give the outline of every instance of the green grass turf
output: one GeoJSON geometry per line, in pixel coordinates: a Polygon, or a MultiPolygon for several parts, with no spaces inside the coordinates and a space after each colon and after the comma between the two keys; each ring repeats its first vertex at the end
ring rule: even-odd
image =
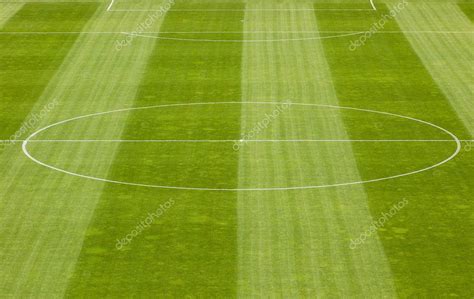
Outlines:
{"type": "MultiPolygon", "coordinates": [[[[30,112],[32,107],[44,90],[49,81],[55,73],[77,38],[77,34],[65,36],[57,35],[2,34],[0,34],[0,95],[3,107],[14,107],[14,110],[4,109],[0,112],[0,133],[1,139],[8,139],[18,130],[22,123],[30,112]]],[[[8,32],[41,31],[45,32],[61,30],[70,31],[80,31],[97,8],[96,3],[69,5],[62,3],[57,4],[45,3],[27,3],[0,31],[8,32]]]]}
{"type": "MultiPolygon", "coordinates": [[[[469,201],[472,184],[470,175],[474,171],[471,152],[463,151],[457,158],[446,166],[427,173],[388,182],[366,186],[372,215],[379,215],[404,197],[410,202],[403,216],[395,218],[379,233],[393,272],[398,293],[401,297],[446,295],[455,294],[464,297],[472,293],[472,289],[466,288],[470,277],[455,273],[472,273],[472,264],[466,263],[462,256],[467,257],[473,244],[469,235],[473,225],[469,220],[469,201]]],[[[403,34],[392,35],[381,32],[368,40],[366,45],[354,52],[346,51],[353,38],[344,38],[325,41],[325,48],[341,104],[393,112],[429,121],[448,129],[462,139],[471,139],[470,135],[452,108],[448,99],[444,96],[428,73],[403,34]],[[365,90],[359,86],[372,86],[365,90]]],[[[329,30],[340,24],[353,28],[368,27],[388,10],[379,6],[378,12],[356,20],[350,13],[341,13],[336,16],[317,12],[318,20],[322,29],[329,30]]],[[[455,145],[420,144],[415,146],[411,154],[395,149],[390,156],[391,160],[428,161],[435,157],[437,152],[454,151],[455,145]]],[[[358,158],[359,168],[364,178],[384,173],[386,168],[371,158],[374,153],[366,144],[354,144],[353,148],[358,158]]],[[[359,119],[354,120],[346,117],[345,122],[349,132],[359,132],[361,127],[371,126],[370,118],[366,125],[359,119]]],[[[422,139],[425,132],[397,126],[399,132],[422,139]]],[[[393,20],[383,30],[400,30],[393,20]]]]}
{"type": "MultiPolygon", "coordinates": [[[[6,262],[2,264],[0,275],[2,283],[2,293],[18,296],[30,296],[42,294],[46,297],[63,296],[82,245],[82,239],[102,190],[102,184],[73,179],[69,176],[57,176],[53,173],[42,168],[30,168],[30,164],[23,158],[19,146],[9,146],[2,155],[1,205],[2,237],[1,260],[6,262]],[[31,188],[32,185],[44,185],[44,188],[31,188]],[[10,185],[20,177],[21,183],[10,185]],[[17,244],[13,248],[7,244],[17,244]]],[[[71,116],[131,105],[146,60],[153,47],[153,43],[137,40],[134,44],[138,47],[130,47],[125,51],[116,52],[115,43],[118,38],[124,38],[121,34],[102,35],[84,34],[79,37],[66,59],[50,82],[33,109],[36,113],[53,98],[59,99],[60,104],[37,124],[36,128],[71,116]]],[[[104,9],[100,9],[91,19],[84,30],[99,32],[122,26],[130,28],[143,20],[145,14],[119,15],[110,16],[104,9]]],[[[53,150],[46,145],[43,149],[51,156],[72,162],[72,167],[80,168],[82,164],[80,159],[70,159],[81,156],[93,161],[97,151],[94,146],[57,147],[53,150]]],[[[86,124],[74,129],[89,133],[94,131],[111,136],[121,132],[122,121],[118,120],[111,126],[98,125],[94,129],[86,124]]],[[[95,170],[100,167],[105,174],[110,166],[114,148],[112,148],[108,156],[94,164],[95,170]]]]}
{"type": "Polygon", "coordinates": [[[458,5],[462,10],[468,17],[470,20],[474,22],[474,3],[459,3],[458,5]]]}
{"type": "MultiPolygon", "coordinates": [[[[471,198],[474,153],[465,142],[462,152],[452,161],[436,169],[403,178],[359,186],[314,190],[263,192],[216,192],[153,189],[102,183],[44,169],[25,158],[18,143],[0,153],[0,297],[221,297],[343,297],[378,298],[382,296],[412,298],[460,296],[467,299],[474,294],[470,281],[473,274],[471,198]],[[349,241],[368,227],[371,221],[404,198],[410,203],[356,251],[349,248],[349,241]],[[115,248],[117,239],[124,238],[141,221],[171,198],[174,204],[121,250],[115,248]]],[[[403,33],[376,34],[361,48],[350,52],[349,45],[357,36],[321,40],[243,44],[239,41],[250,38],[272,39],[301,37],[299,33],[254,33],[249,30],[321,30],[321,37],[335,34],[328,31],[365,31],[388,9],[380,2],[377,11],[242,11],[246,8],[347,8],[370,9],[369,2],[322,3],[270,1],[243,3],[231,1],[216,3],[193,1],[176,3],[173,9],[234,9],[226,12],[171,12],[148,28],[165,37],[225,39],[238,41],[233,43],[175,41],[135,38],[130,46],[117,52],[114,46],[125,34],[0,34],[0,136],[7,139],[32,112],[37,112],[48,99],[58,97],[61,105],[41,122],[41,126],[79,115],[114,109],[172,103],[287,100],[309,103],[342,105],[391,112],[426,120],[445,127],[463,139],[471,139],[472,125],[458,115],[463,103],[443,93],[441,86],[453,83],[436,81],[420,56],[403,33]],[[233,33],[178,34],[171,31],[229,31],[233,33]]],[[[232,144],[134,144],[97,143],[41,143],[28,145],[32,153],[43,161],[78,173],[130,182],[181,186],[226,188],[287,185],[329,184],[346,180],[370,179],[422,168],[447,156],[453,149],[453,143],[267,144],[247,144],[239,151],[232,150],[232,144]]],[[[115,114],[82,120],[51,129],[37,138],[48,139],[238,139],[275,107],[231,104],[164,108],[115,114]]],[[[351,111],[330,111],[305,107],[292,107],[257,136],[261,138],[445,139],[447,134],[406,120],[351,111]]],[[[2,32],[35,31],[132,31],[149,16],[149,12],[106,12],[106,3],[28,3],[0,28],[2,32]]],[[[159,7],[159,3],[118,1],[116,9],[159,7]]],[[[393,20],[385,26],[384,31],[401,31],[393,20]]],[[[473,20],[468,4],[452,5],[460,8],[473,20]]],[[[453,64],[460,62],[448,54],[444,59],[453,64]]]]}
{"type": "MultiPolygon", "coordinates": [[[[154,293],[166,296],[181,297],[192,294],[196,296],[228,296],[235,294],[236,266],[236,238],[235,193],[210,192],[172,191],[125,187],[112,185],[104,190],[87,235],[67,294],[72,296],[93,295],[129,296],[134,295],[143,296],[154,293]],[[124,250],[118,251],[115,247],[117,237],[128,234],[139,218],[155,209],[170,198],[176,202],[172,209],[124,250]],[[115,273],[113,280],[109,278],[110,273],[115,273]]],[[[240,74],[241,44],[184,43],[169,41],[159,41],[151,55],[134,103],[136,107],[172,103],[192,103],[236,100],[240,98],[240,74]]],[[[212,185],[230,188],[236,185],[238,155],[229,144],[208,145],[192,144],[147,145],[122,144],[115,159],[126,163],[112,167],[110,176],[120,180],[190,186],[212,185]],[[158,158],[166,163],[155,163],[158,158]]],[[[240,130],[240,110],[233,107],[180,107],[159,109],[129,115],[122,139],[211,139],[238,138],[240,130]]],[[[180,31],[182,22],[189,24],[188,30],[218,31],[222,28],[233,31],[241,31],[242,11],[224,16],[213,13],[188,13],[183,21],[178,15],[168,15],[161,27],[161,31],[180,31]]]]}

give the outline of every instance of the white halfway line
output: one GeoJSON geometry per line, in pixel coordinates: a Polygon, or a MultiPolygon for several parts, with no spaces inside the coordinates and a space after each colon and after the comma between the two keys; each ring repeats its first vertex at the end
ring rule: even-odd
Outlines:
{"type": "MultiPolygon", "coordinates": [[[[252,11],[250,12],[257,11],[372,11],[375,9],[367,9],[345,8],[302,8],[300,9],[296,8],[290,9],[292,8],[257,8],[255,9],[170,9],[167,13],[180,12],[231,12],[252,11]]],[[[113,12],[138,12],[159,11],[163,11],[158,9],[115,9],[113,10],[107,10],[113,12]]]]}
{"type": "MultiPolygon", "coordinates": [[[[362,31],[346,30],[334,30],[332,31],[188,31],[170,31],[156,32],[158,31],[142,32],[148,34],[233,34],[256,33],[279,33],[284,34],[289,33],[312,34],[352,33],[362,34],[366,32],[362,31]]],[[[132,34],[132,32],[114,31],[104,31],[100,32],[86,31],[46,31],[1,31],[0,35],[58,35],[65,34],[63,35],[72,34],[101,34],[105,35],[110,34],[132,34]]],[[[423,33],[446,34],[474,34],[474,31],[451,31],[413,30],[398,31],[389,30],[385,31],[374,32],[377,34],[399,34],[423,33]]]]}
{"type": "MultiPolygon", "coordinates": [[[[285,139],[254,139],[250,140],[244,139],[201,140],[183,139],[159,139],[137,140],[130,139],[126,140],[122,139],[43,139],[45,140],[40,139],[36,140],[28,140],[28,143],[221,143],[240,142],[245,143],[249,142],[256,143],[281,143],[288,142],[286,143],[295,142],[321,142],[325,143],[336,142],[412,142],[454,142],[457,140],[449,139],[352,139],[285,139]]],[[[0,140],[0,143],[20,143],[26,140],[0,140]]],[[[458,140],[462,142],[474,142],[474,140],[458,140]]]]}

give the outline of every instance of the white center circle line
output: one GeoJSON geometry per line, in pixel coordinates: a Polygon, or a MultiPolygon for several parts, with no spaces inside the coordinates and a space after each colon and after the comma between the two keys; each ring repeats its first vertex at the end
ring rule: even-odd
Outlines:
{"type": "Polygon", "coordinates": [[[187,38],[169,37],[165,37],[157,35],[152,35],[142,34],[130,32],[122,32],[122,34],[127,35],[146,38],[150,38],[164,40],[184,41],[195,42],[212,42],[235,43],[253,43],[276,42],[301,41],[312,40],[317,40],[330,39],[351,36],[364,34],[366,32],[360,31],[362,32],[353,32],[342,34],[327,36],[306,37],[292,38],[263,39],[247,39],[249,40],[241,39],[218,39],[196,38],[187,38]]]}
{"type": "MultiPolygon", "coordinates": [[[[140,187],[167,189],[187,190],[208,191],[267,191],[290,190],[318,189],[323,188],[348,186],[376,182],[398,178],[416,174],[438,167],[448,162],[458,155],[462,147],[461,140],[451,132],[435,124],[419,119],[397,114],[367,109],[329,105],[302,103],[272,102],[204,102],[202,103],[187,103],[169,104],[141,107],[119,109],[115,110],[90,114],[79,116],[54,123],[40,129],[32,134],[22,142],[22,148],[23,152],[29,159],[38,164],[45,167],[59,172],[78,177],[103,182],[140,187]],[[224,188],[194,187],[176,186],[158,185],[120,181],[90,176],[72,172],[55,166],[50,165],[35,158],[28,150],[28,144],[35,137],[41,133],[51,128],[74,121],[87,118],[115,113],[133,111],[163,108],[169,107],[192,106],[215,105],[271,105],[288,104],[291,106],[316,107],[356,111],[372,113],[396,117],[409,120],[427,125],[437,129],[449,135],[456,144],[456,149],[449,157],[430,166],[417,170],[405,173],[380,178],[348,182],[323,185],[301,186],[278,187],[258,188],[224,188]]],[[[347,140],[344,142],[351,142],[354,140],[347,140]]]]}

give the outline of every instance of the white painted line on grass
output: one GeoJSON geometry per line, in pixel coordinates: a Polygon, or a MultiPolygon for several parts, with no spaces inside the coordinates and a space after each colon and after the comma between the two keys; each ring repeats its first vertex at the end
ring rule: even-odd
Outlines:
{"type": "Polygon", "coordinates": [[[371,4],[373,10],[377,10],[375,5],[374,0],[370,0],[370,4],[371,4]]]}
{"type": "MultiPolygon", "coordinates": [[[[224,9],[226,8],[218,9],[172,9],[168,11],[169,13],[176,12],[239,12],[244,11],[248,12],[257,11],[257,12],[264,11],[372,11],[377,10],[374,3],[374,0],[370,0],[371,9],[345,8],[253,8],[231,9],[224,9]]],[[[157,11],[161,11],[158,9],[115,9],[113,10],[111,9],[113,5],[115,0],[112,0],[107,8],[107,12],[140,12],[157,11]]]]}
{"type": "MultiPolygon", "coordinates": [[[[188,31],[166,31],[158,32],[154,31],[146,32],[142,32],[145,34],[247,34],[245,33],[253,34],[289,34],[287,33],[302,34],[357,34],[366,33],[359,31],[344,30],[324,31],[273,31],[268,31],[188,31]]],[[[67,31],[69,32],[60,31],[1,31],[0,35],[57,35],[80,34],[95,34],[102,35],[125,34],[132,34],[131,32],[115,31],[104,31],[100,32],[86,31],[67,31]]],[[[422,30],[410,30],[406,31],[382,31],[374,32],[374,34],[421,34],[425,33],[430,34],[465,34],[474,35],[474,31],[444,31],[422,30]]]]}
{"type": "MultiPolygon", "coordinates": [[[[399,142],[404,143],[424,143],[435,142],[443,143],[456,141],[452,139],[260,139],[256,140],[228,139],[201,139],[197,140],[189,139],[146,139],[142,140],[138,139],[33,139],[28,141],[28,143],[232,143],[236,142],[249,143],[305,143],[303,142],[312,143],[349,143],[353,142],[362,143],[383,143],[387,142],[391,143],[395,143],[399,142]]],[[[21,143],[27,140],[0,140],[0,142],[21,143]]],[[[474,142],[474,140],[460,140],[462,142],[474,142]]]]}
{"type": "Polygon", "coordinates": [[[234,192],[241,191],[268,191],[291,190],[316,189],[334,187],[349,186],[383,181],[413,175],[433,169],[442,165],[450,161],[459,154],[462,148],[462,143],[456,135],[444,128],[432,123],[419,119],[402,115],[374,110],[330,105],[303,103],[273,102],[242,102],[217,102],[187,103],[167,104],[142,107],[127,108],[90,114],[79,116],[54,123],[40,129],[33,133],[22,142],[22,151],[32,161],[46,168],[66,174],[78,177],[102,182],[139,187],[182,190],[211,191],[230,191],[234,192]],[[35,158],[28,150],[28,143],[41,133],[54,127],[82,119],[122,112],[174,107],[214,105],[279,105],[283,103],[296,106],[307,107],[314,107],[355,111],[372,113],[410,120],[419,123],[438,129],[451,137],[456,144],[456,148],[450,156],[434,164],[424,168],[405,173],[398,174],[380,178],[332,184],[307,186],[296,186],[257,188],[252,187],[246,188],[228,188],[194,187],[158,185],[120,181],[96,177],[73,172],[46,163],[35,158]]]}
{"type": "Polygon", "coordinates": [[[123,34],[128,35],[141,37],[146,38],[150,38],[164,40],[170,40],[192,42],[210,42],[233,43],[253,43],[276,42],[297,41],[331,39],[336,38],[363,34],[366,32],[356,32],[352,33],[342,34],[331,36],[321,36],[301,38],[291,38],[269,39],[253,39],[249,40],[235,39],[216,39],[194,38],[188,38],[166,37],[151,35],[139,34],[135,33],[123,32],[123,34]]]}
{"type": "MultiPolygon", "coordinates": [[[[283,34],[290,33],[303,33],[323,34],[330,33],[328,34],[337,33],[359,33],[362,31],[346,30],[322,31],[274,31],[268,30],[270,31],[193,31],[189,32],[183,31],[171,31],[149,32],[144,32],[142,33],[155,34],[229,34],[262,33],[279,33],[283,34]]],[[[391,33],[396,34],[405,33],[449,33],[470,34],[474,34],[474,31],[442,31],[424,30],[402,31],[388,31],[383,31],[373,32],[378,34],[391,33]]],[[[104,32],[107,33],[115,34],[119,33],[121,34],[124,32],[104,32]]],[[[82,32],[76,32],[79,33],[84,33],[82,32]]]]}
{"type": "Polygon", "coordinates": [[[115,0],[111,0],[111,1],[107,8],[107,11],[111,11],[111,9],[113,5],[115,0]]]}
{"type": "MultiPolygon", "coordinates": [[[[260,9],[170,9],[167,13],[180,12],[240,12],[244,11],[249,12],[274,11],[373,11],[373,9],[354,9],[346,8],[348,9],[342,8],[315,8],[311,9],[305,8],[298,9],[282,8],[262,8],[260,9]]],[[[115,9],[109,11],[114,12],[140,12],[157,11],[161,11],[158,9],[115,9]]]]}
{"type": "MultiPolygon", "coordinates": [[[[300,41],[319,40],[339,38],[364,34],[366,32],[358,31],[316,31],[312,32],[308,31],[298,33],[303,34],[319,34],[316,36],[299,37],[291,38],[278,38],[256,39],[247,40],[237,39],[223,39],[201,38],[185,38],[160,36],[160,34],[213,34],[236,34],[253,33],[257,34],[280,33],[297,33],[299,32],[283,31],[272,31],[266,32],[262,31],[248,32],[224,32],[145,32],[146,34],[140,34],[129,32],[0,32],[0,35],[4,34],[21,35],[38,35],[71,34],[114,34],[138,36],[138,37],[187,42],[202,42],[225,43],[252,43],[285,42],[300,41]],[[336,34],[327,36],[323,34],[336,34]]],[[[380,32],[375,32],[375,34],[425,34],[467,34],[472,35],[474,31],[393,31],[384,31],[380,32]]]]}

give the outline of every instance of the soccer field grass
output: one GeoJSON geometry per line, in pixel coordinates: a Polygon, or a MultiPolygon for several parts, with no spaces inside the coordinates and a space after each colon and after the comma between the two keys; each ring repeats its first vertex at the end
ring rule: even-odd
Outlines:
{"type": "Polygon", "coordinates": [[[112,297],[169,298],[474,298],[474,208],[474,1],[437,0],[325,0],[120,0],[106,1],[0,0],[0,298],[112,297]]]}

